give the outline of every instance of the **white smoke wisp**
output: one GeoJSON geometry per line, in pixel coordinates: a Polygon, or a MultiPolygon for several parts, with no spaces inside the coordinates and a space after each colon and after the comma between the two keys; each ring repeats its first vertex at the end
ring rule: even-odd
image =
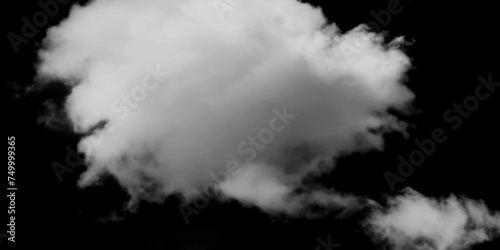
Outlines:
{"type": "Polygon", "coordinates": [[[452,194],[449,198],[434,199],[426,197],[411,189],[406,189],[404,193],[389,200],[388,207],[383,209],[379,206],[366,222],[376,239],[386,240],[395,249],[448,250],[455,250],[466,249],[472,245],[491,240],[496,236],[500,236],[500,213],[493,213],[486,206],[483,201],[477,201],[466,198],[458,198],[452,194]]]}
{"type": "Polygon", "coordinates": [[[61,79],[73,87],[65,109],[76,130],[102,136],[95,145],[89,145],[89,140],[82,140],[79,150],[85,153],[88,169],[79,181],[82,186],[93,184],[103,173],[112,174],[133,196],[145,192],[156,197],[179,193],[190,199],[195,189],[203,190],[203,186],[237,163],[233,173],[220,189],[223,195],[271,211],[295,213],[306,203],[330,201],[342,205],[351,204],[353,199],[336,195],[330,190],[304,187],[302,181],[305,176],[319,172],[318,162],[339,154],[369,149],[383,149],[383,138],[374,129],[403,130],[405,125],[387,113],[388,108],[404,110],[413,99],[413,93],[402,84],[411,62],[401,49],[402,37],[386,42],[381,34],[370,32],[362,25],[344,34],[334,25],[327,22],[320,9],[295,0],[261,0],[243,1],[221,20],[211,1],[143,0],[97,0],[84,7],[74,7],[68,18],[49,30],[45,48],[40,51],[39,76],[49,79],[61,79]],[[137,87],[149,71],[164,72],[149,78],[160,82],[152,91],[142,92],[137,87]],[[94,127],[104,121],[110,124],[105,132],[94,127]],[[297,188],[307,191],[298,194],[297,188]]]}

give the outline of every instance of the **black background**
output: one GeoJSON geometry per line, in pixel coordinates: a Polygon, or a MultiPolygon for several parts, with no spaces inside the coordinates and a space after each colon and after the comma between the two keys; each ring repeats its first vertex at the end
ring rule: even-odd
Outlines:
{"type": "MultiPolygon", "coordinates": [[[[317,237],[325,239],[330,235],[332,240],[342,245],[337,249],[384,249],[381,244],[371,241],[360,224],[369,211],[360,211],[341,220],[336,218],[335,214],[316,220],[297,219],[277,220],[256,209],[243,207],[237,203],[219,204],[212,202],[186,226],[178,208],[179,200],[174,197],[167,199],[164,204],[141,203],[136,213],[123,213],[123,206],[128,199],[127,195],[112,178],[104,180],[102,185],[81,190],[75,185],[80,173],[84,171],[84,166],[78,167],[59,182],[51,166],[54,161],[65,163],[66,145],[76,149],[79,136],[59,130],[51,130],[36,121],[44,110],[41,104],[50,98],[62,102],[68,90],[56,84],[35,93],[23,95],[23,90],[34,83],[36,52],[47,29],[42,27],[35,37],[19,47],[19,52],[15,53],[7,38],[9,31],[20,35],[23,15],[29,18],[41,10],[36,1],[10,1],[3,4],[3,56],[2,79],[4,83],[5,135],[16,137],[16,244],[1,239],[0,249],[15,246],[25,249],[45,247],[56,249],[104,248],[181,249],[314,249],[318,246],[317,237]],[[104,221],[113,213],[125,219],[116,221],[104,221]]],[[[389,24],[382,28],[391,37],[403,35],[414,43],[405,50],[414,62],[406,84],[416,93],[416,114],[403,118],[413,124],[408,139],[396,134],[387,134],[386,151],[354,155],[341,158],[336,169],[322,181],[333,188],[380,201],[387,195],[394,195],[407,185],[428,196],[447,196],[453,193],[484,200],[490,209],[500,212],[499,189],[499,133],[498,108],[500,89],[480,105],[455,131],[443,119],[444,112],[474,93],[480,76],[487,78],[490,73],[495,81],[500,81],[499,63],[498,10],[493,2],[483,1],[463,2],[451,1],[441,2],[401,0],[402,12],[392,16],[389,24]],[[449,139],[437,147],[436,152],[425,160],[405,182],[396,184],[396,192],[390,189],[384,177],[386,171],[397,173],[398,155],[406,156],[416,148],[413,140],[430,138],[432,130],[439,127],[445,129],[449,139]]],[[[334,22],[344,31],[376,19],[369,12],[387,9],[388,0],[366,1],[344,0],[326,1],[305,1],[321,6],[330,21],[334,22]]],[[[67,16],[71,4],[60,5],[60,10],[45,27],[57,24],[67,16]]],[[[499,249],[500,240],[478,245],[472,249],[499,249]]],[[[7,205],[2,210],[2,225],[8,224],[7,205]]],[[[5,180],[3,187],[7,186],[7,166],[0,174],[5,180]]],[[[6,226],[0,232],[8,231],[6,226]]]]}

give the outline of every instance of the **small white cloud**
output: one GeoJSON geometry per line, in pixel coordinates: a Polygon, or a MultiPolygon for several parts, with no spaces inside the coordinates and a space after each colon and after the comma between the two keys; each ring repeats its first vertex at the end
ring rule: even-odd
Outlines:
{"type": "Polygon", "coordinates": [[[376,239],[384,239],[395,249],[452,250],[466,249],[471,245],[491,240],[500,233],[500,214],[491,212],[482,201],[477,201],[465,198],[458,198],[452,194],[449,198],[429,198],[411,189],[406,189],[403,194],[388,200],[388,206],[384,208],[377,205],[373,213],[366,222],[376,239]]]}

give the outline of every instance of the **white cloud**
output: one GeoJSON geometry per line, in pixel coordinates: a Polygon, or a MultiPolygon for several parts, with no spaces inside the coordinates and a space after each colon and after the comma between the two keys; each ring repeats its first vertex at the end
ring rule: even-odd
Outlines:
{"type": "Polygon", "coordinates": [[[490,240],[500,234],[500,213],[491,213],[482,201],[477,201],[466,198],[458,198],[453,195],[447,198],[434,199],[426,197],[411,189],[406,189],[404,194],[390,199],[386,208],[377,207],[367,222],[367,224],[376,237],[387,240],[394,249],[452,250],[465,249],[474,244],[490,240]]]}
{"type": "Polygon", "coordinates": [[[102,120],[113,123],[112,131],[103,134],[102,141],[89,150],[82,146],[89,168],[82,177],[80,185],[91,185],[104,172],[112,173],[134,196],[149,186],[155,195],[169,195],[175,192],[189,197],[193,189],[200,188],[212,179],[208,173],[224,171],[229,161],[237,161],[242,167],[241,174],[232,176],[222,190],[225,195],[269,210],[289,212],[289,204],[299,212],[302,204],[325,201],[349,205],[353,199],[332,194],[332,190],[304,187],[301,180],[307,175],[318,171],[315,163],[340,153],[383,147],[383,137],[367,131],[375,127],[402,128],[397,120],[386,113],[388,107],[403,108],[413,99],[413,95],[401,82],[410,64],[409,58],[398,48],[404,40],[400,37],[388,45],[380,34],[369,32],[363,25],[342,35],[335,25],[327,23],[320,9],[294,0],[261,0],[243,1],[221,20],[210,1],[146,0],[100,0],[83,7],[75,7],[68,18],[48,32],[47,47],[40,52],[39,74],[44,77],[62,79],[74,87],[66,105],[70,120],[78,131],[88,131],[102,120]],[[133,109],[123,102],[119,107],[113,107],[113,100],[130,98],[131,90],[142,82],[149,68],[158,65],[169,74],[139,103],[132,101],[133,109]],[[269,126],[275,110],[285,108],[297,117],[284,127],[269,143],[251,147],[247,145],[239,149],[239,145],[269,126]],[[347,54],[344,48],[362,41],[363,46],[347,54]],[[295,191],[300,187],[309,191],[299,195],[295,191]],[[120,110],[131,111],[126,117],[120,110]],[[256,156],[248,163],[253,151],[256,156]]]}

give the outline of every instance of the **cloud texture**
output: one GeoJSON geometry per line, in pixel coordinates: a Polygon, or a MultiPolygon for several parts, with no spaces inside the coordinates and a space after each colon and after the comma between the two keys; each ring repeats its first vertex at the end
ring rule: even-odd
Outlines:
{"type": "Polygon", "coordinates": [[[85,153],[88,167],[79,184],[83,186],[95,183],[103,173],[111,174],[135,197],[161,197],[178,192],[188,199],[213,188],[218,189],[224,197],[236,199],[246,204],[260,206],[263,210],[297,214],[306,204],[329,203],[344,206],[351,204],[355,198],[337,194],[332,190],[304,186],[302,181],[306,176],[320,172],[318,162],[325,161],[332,167],[331,156],[362,150],[383,148],[383,138],[373,129],[404,130],[404,125],[386,112],[388,108],[404,109],[414,96],[402,83],[411,62],[400,48],[403,42],[402,37],[387,42],[382,35],[371,32],[363,25],[344,33],[326,20],[320,9],[294,0],[255,0],[241,1],[224,11],[212,1],[140,0],[99,0],[82,7],[76,5],[68,18],[49,30],[45,48],[40,51],[39,75],[44,78],[64,80],[73,89],[67,100],[66,111],[76,131],[89,134],[79,143],[79,150],[85,153]]]}
{"type": "Polygon", "coordinates": [[[477,201],[466,198],[458,198],[453,195],[447,198],[429,198],[411,189],[406,189],[403,194],[390,199],[386,208],[378,207],[367,221],[368,226],[377,238],[387,240],[394,249],[447,250],[453,250],[466,249],[472,245],[491,240],[500,234],[500,213],[493,213],[486,206],[483,201],[477,201]]]}

